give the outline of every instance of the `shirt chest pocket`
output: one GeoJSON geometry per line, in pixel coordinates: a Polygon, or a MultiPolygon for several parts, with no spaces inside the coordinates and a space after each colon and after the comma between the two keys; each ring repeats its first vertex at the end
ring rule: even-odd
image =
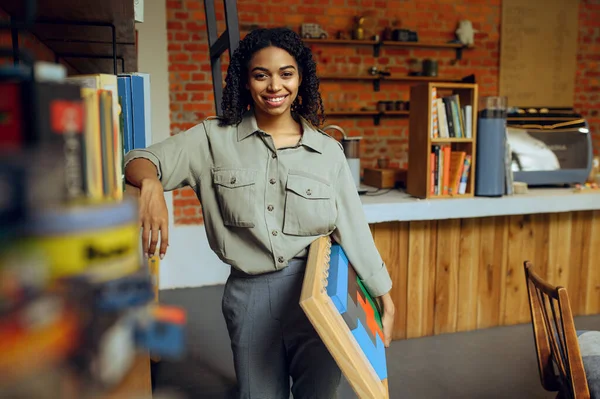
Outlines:
{"type": "Polygon", "coordinates": [[[287,179],[283,230],[284,234],[303,236],[321,235],[330,233],[335,227],[335,223],[337,216],[337,210],[335,204],[335,197],[332,187],[317,177],[305,173],[289,171],[287,179]]]}
{"type": "Polygon", "coordinates": [[[216,195],[224,225],[234,227],[255,227],[255,222],[256,170],[249,169],[232,168],[230,169],[217,169],[213,170],[213,183],[216,195]]]}

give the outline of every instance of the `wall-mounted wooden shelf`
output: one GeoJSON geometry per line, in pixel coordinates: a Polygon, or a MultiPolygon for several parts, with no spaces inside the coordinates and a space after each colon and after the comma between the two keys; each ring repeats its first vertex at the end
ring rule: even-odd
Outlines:
{"type": "Polygon", "coordinates": [[[388,111],[382,112],[375,110],[364,111],[362,110],[349,110],[347,111],[326,111],[325,114],[326,117],[373,117],[374,125],[379,125],[382,117],[408,117],[410,112],[406,110],[400,111],[388,111]]]}
{"type": "Polygon", "coordinates": [[[396,47],[401,47],[424,48],[431,48],[450,49],[454,49],[467,48],[463,44],[459,43],[448,43],[426,42],[410,42],[388,41],[382,41],[383,46],[396,47]]]}
{"type": "Polygon", "coordinates": [[[353,45],[375,45],[380,42],[373,40],[366,40],[344,39],[303,39],[304,42],[308,44],[321,44],[340,45],[344,44],[353,45]]]}
{"type": "Polygon", "coordinates": [[[380,114],[380,112],[376,111],[372,111],[351,110],[347,111],[327,111],[324,113],[328,116],[335,116],[339,117],[348,116],[372,116],[380,114]]]}
{"type": "Polygon", "coordinates": [[[374,80],[378,80],[382,79],[378,76],[370,75],[322,75],[318,77],[321,80],[366,80],[370,81],[374,80]]]}
{"type": "Polygon", "coordinates": [[[369,45],[373,46],[373,53],[374,57],[379,57],[382,48],[387,47],[422,48],[429,48],[448,49],[456,51],[456,59],[459,60],[462,58],[462,51],[465,49],[471,49],[475,46],[465,46],[461,43],[435,42],[422,41],[414,42],[386,41],[365,40],[343,39],[304,39],[305,44],[342,45],[369,45]]]}
{"type": "Polygon", "coordinates": [[[393,76],[389,77],[385,77],[380,80],[387,81],[404,81],[425,82],[460,82],[461,78],[436,77],[429,76],[393,76]]]}
{"type": "MultiPolygon", "coordinates": [[[[128,72],[137,71],[137,56],[135,39],[134,0],[110,0],[94,1],[68,0],[36,0],[36,18],[33,24],[25,29],[34,35],[61,59],[65,60],[81,74],[103,73],[115,74],[115,63],[117,63],[117,72],[124,70],[128,72]]],[[[0,8],[17,21],[23,20],[24,8],[21,1],[7,0],[0,0],[0,8]]]]}
{"type": "Polygon", "coordinates": [[[372,81],[374,91],[376,92],[380,91],[380,83],[385,81],[392,82],[461,82],[462,79],[458,78],[437,77],[423,76],[395,76],[383,77],[379,75],[322,75],[318,77],[322,81],[344,81],[342,80],[351,81],[372,81]]]}

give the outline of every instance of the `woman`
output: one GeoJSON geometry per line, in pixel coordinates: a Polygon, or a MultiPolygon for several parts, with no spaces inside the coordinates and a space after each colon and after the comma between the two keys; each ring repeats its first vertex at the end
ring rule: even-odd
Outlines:
{"type": "Polygon", "coordinates": [[[160,257],[164,256],[168,247],[167,212],[163,191],[191,185],[202,202],[204,221],[210,247],[222,261],[232,266],[225,288],[222,307],[231,340],[235,369],[242,398],[289,398],[291,379],[294,398],[333,398],[342,374],[298,304],[299,300],[308,247],[319,236],[330,234],[343,248],[366,286],[382,302],[385,345],[389,346],[393,326],[394,306],[390,296],[391,280],[373,241],[346,159],[339,142],[314,128],[323,122],[323,108],[315,64],[310,51],[293,31],[279,28],[254,30],[241,41],[230,62],[222,102],[223,117],[211,119],[146,149],[132,151],[127,155],[125,173],[128,182],[140,188],[140,210],[144,251],[153,255],[160,238],[160,257]]]}

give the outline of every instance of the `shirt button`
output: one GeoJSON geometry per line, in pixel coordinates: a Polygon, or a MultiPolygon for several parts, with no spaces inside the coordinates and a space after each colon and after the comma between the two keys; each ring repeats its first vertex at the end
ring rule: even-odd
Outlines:
{"type": "Polygon", "coordinates": [[[230,181],[231,184],[235,184],[236,182],[236,177],[232,177],[230,181]]]}
{"type": "Polygon", "coordinates": [[[277,236],[278,235],[278,231],[277,230],[273,230],[272,233],[273,236],[277,236]]]}
{"type": "Polygon", "coordinates": [[[278,257],[278,262],[281,263],[285,262],[284,261],[284,258],[281,256],[278,257]]]}
{"type": "Polygon", "coordinates": [[[272,154],[272,158],[274,159],[277,158],[277,154],[273,152],[272,154]]]}
{"type": "Polygon", "coordinates": [[[269,210],[267,211],[271,211],[269,212],[273,211],[274,208],[273,205],[268,205],[267,209],[269,210]]]}
{"type": "Polygon", "coordinates": [[[269,182],[271,183],[269,184],[273,184],[272,185],[276,183],[276,179],[275,178],[271,178],[269,182]]]}
{"type": "Polygon", "coordinates": [[[311,195],[312,195],[311,189],[307,189],[306,192],[306,194],[310,196],[311,195]]]}

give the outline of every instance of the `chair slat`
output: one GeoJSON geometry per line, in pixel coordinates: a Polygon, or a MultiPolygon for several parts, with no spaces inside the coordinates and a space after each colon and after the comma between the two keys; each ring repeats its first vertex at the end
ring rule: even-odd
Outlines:
{"type": "Polygon", "coordinates": [[[531,262],[525,260],[524,265],[533,330],[538,361],[538,366],[542,386],[549,391],[558,391],[561,398],[584,399],[589,399],[590,395],[580,351],[568,294],[564,287],[554,286],[540,277],[533,269],[531,262]]]}

